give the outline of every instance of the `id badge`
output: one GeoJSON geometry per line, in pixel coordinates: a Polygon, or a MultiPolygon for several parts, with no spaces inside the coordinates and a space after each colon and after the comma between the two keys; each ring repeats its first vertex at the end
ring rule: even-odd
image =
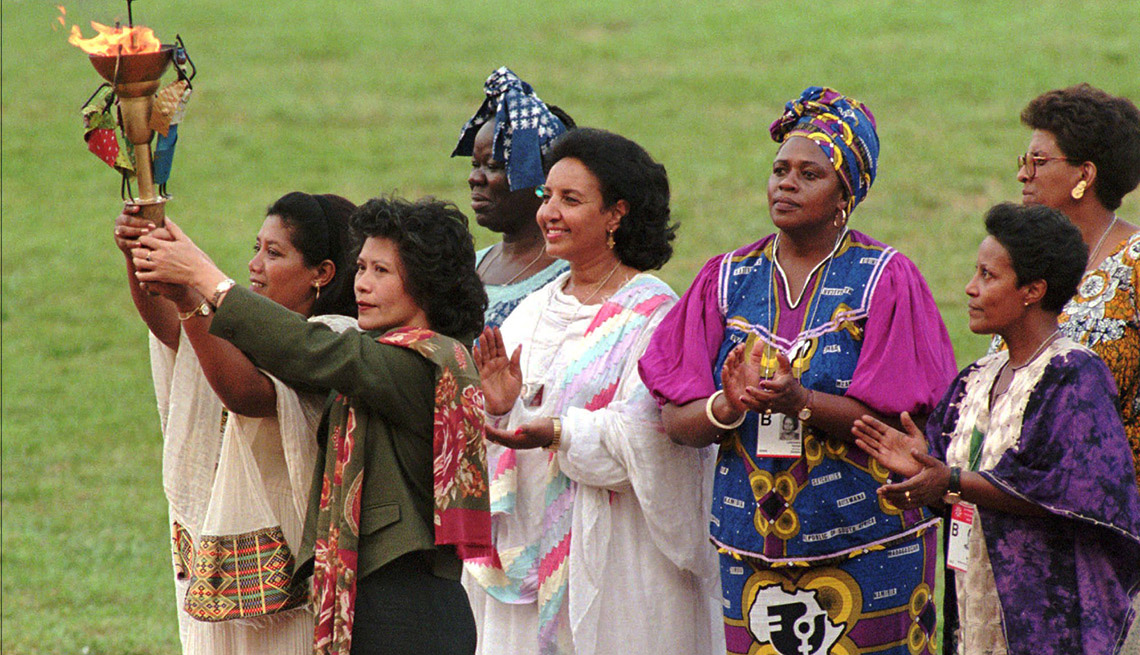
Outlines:
{"type": "Polygon", "coordinates": [[[959,502],[952,507],[949,531],[949,540],[946,553],[946,565],[957,571],[964,572],[968,571],[969,549],[969,540],[977,508],[972,503],[959,502]]]}
{"type": "Polygon", "coordinates": [[[758,413],[756,457],[795,458],[800,457],[802,453],[802,425],[796,417],[777,413],[758,413]]]}

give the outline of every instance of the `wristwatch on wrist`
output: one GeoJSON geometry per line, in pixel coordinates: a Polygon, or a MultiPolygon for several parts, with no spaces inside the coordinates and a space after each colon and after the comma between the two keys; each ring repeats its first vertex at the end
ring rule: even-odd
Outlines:
{"type": "Polygon", "coordinates": [[[237,284],[232,278],[227,278],[218,283],[213,293],[209,303],[216,311],[223,296],[237,284]]]}
{"type": "Polygon", "coordinates": [[[811,405],[813,397],[814,390],[809,389],[806,401],[804,407],[800,409],[797,415],[798,419],[802,422],[808,421],[812,417],[813,413],[811,405]]]}
{"type": "Polygon", "coordinates": [[[959,503],[961,499],[961,467],[951,467],[947,490],[942,499],[944,503],[951,505],[959,503]]]}

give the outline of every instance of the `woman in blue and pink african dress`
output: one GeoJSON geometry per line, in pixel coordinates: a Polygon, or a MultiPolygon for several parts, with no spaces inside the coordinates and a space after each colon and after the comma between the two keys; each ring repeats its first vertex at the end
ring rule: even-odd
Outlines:
{"type": "Polygon", "coordinates": [[[924,427],[930,453],[917,426],[907,425],[909,436],[868,417],[855,425],[859,445],[907,481],[882,487],[879,496],[900,507],[953,507],[947,556],[946,612],[948,629],[947,652],[1002,655],[1105,655],[1119,652],[1129,618],[1129,598],[1140,586],[1140,504],[1112,374],[1094,352],[1062,335],[1056,321],[1083,275],[1088,251],[1077,228],[1058,211],[1046,207],[1005,204],[992,208],[985,219],[988,236],[979,247],[975,274],[967,286],[971,332],[1000,335],[1009,348],[987,356],[962,370],[924,427]]]}
{"type": "Polygon", "coordinates": [[[892,248],[848,228],[847,221],[874,181],[879,144],[874,119],[867,107],[830,89],[813,87],[786,105],[786,111],[769,129],[780,145],[768,182],[769,212],[777,231],[759,241],[710,260],[658,330],[640,364],[641,376],[663,407],[665,428],[676,442],[698,447],[721,442],[712,503],[711,537],[720,550],[727,652],[748,653],[760,648],[801,655],[868,652],[912,655],[933,651],[937,519],[921,507],[905,511],[879,499],[875,492],[890,473],[855,446],[850,433],[854,421],[867,412],[893,422],[902,411],[928,415],[955,373],[951,343],[925,281],[913,263],[892,248]]]}

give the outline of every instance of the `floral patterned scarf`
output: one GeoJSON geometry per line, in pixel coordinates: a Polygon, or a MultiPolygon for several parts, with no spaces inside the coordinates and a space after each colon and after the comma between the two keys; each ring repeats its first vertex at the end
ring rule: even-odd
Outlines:
{"type": "MultiPolygon", "coordinates": [[[[475,367],[465,348],[459,342],[426,329],[404,328],[391,331],[377,339],[380,343],[411,349],[436,365],[434,426],[433,431],[434,524],[436,545],[454,544],[461,559],[491,554],[490,521],[484,422],[484,402],[475,367]]],[[[316,608],[315,654],[344,655],[350,654],[357,578],[361,488],[364,472],[365,432],[357,432],[355,412],[348,397],[338,393],[329,411],[329,430],[317,524],[313,591],[316,608]]]]}

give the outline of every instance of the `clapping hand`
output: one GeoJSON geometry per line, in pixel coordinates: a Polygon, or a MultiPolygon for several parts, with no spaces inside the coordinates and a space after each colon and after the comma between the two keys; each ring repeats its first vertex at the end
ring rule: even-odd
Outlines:
{"type": "Polygon", "coordinates": [[[784,353],[776,350],[777,369],[774,376],[769,379],[762,379],[764,345],[758,344],[745,356],[743,344],[736,347],[726,359],[722,380],[726,398],[735,408],[739,406],[755,412],[777,412],[794,417],[807,403],[808,392],[794,375],[790,361],[784,353]]]}
{"type": "Polygon", "coordinates": [[[553,418],[542,418],[520,426],[514,431],[498,429],[491,426],[486,427],[487,439],[495,443],[514,449],[529,449],[545,447],[552,443],[554,436],[554,429],[553,418]]]}
{"type": "Polygon", "coordinates": [[[900,419],[905,432],[900,431],[869,415],[856,420],[852,428],[857,445],[893,473],[905,476],[907,480],[901,483],[884,485],[878,489],[878,494],[897,508],[906,509],[939,503],[948,485],[949,469],[944,463],[929,455],[925,436],[910,417],[909,413],[903,412],[900,419]]]}
{"type": "Polygon", "coordinates": [[[925,467],[916,455],[928,453],[925,437],[906,411],[899,417],[905,432],[899,431],[873,416],[865,415],[855,421],[852,430],[857,445],[890,471],[908,478],[917,475],[925,467]]]}
{"type": "Polygon", "coordinates": [[[757,411],[763,411],[750,405],[750,399],[746,394],[746,390],[759,384],[761,379],[761,349],[754,348],[749,353],[745,343],[741,343],[734,348],[726,358],[722,370],[721,380],[724,393],[724,400],[728,402],[735,416],[740,416],[750,409],[757,411]]]}
{"type": "MultiPolygon", "coordinates": [[[[499,329],[487,327],[483,332],[475,346],[473,353],[475,364],[480,374],[487,414],[500,416],[508,413],[514,405],[522,389],[522,375],[520,365],[521,345],[508,355],[499,329]]],[[[501,442],[491,436],[489,426],[487,435],[492,441],[501,442]]]]}
{"type": "Polygon", "coordinates": [[[946,464],[927,454],[916,450],[911,453],[921,468],[919,472],[901,483],[884,485],[878,489],[878,494],[893,505],[901,509],[909,509],[917,507],[940,504],[949,484],[950,470],[946,464]]]}

